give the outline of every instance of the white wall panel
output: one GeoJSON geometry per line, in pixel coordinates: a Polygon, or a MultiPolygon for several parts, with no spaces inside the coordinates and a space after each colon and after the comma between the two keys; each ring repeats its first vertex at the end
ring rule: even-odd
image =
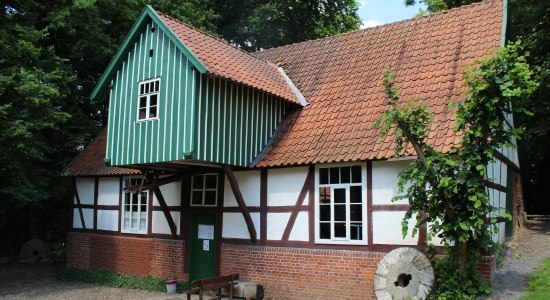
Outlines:
{"type": "Polygon", "coordinates": [[[117,210],[98,210],[97,215],[97,229],[101,230],[118,231],[118,225],[119,211],[117,210]]]}
{"type": "Polygon", "coordinates": [[[281,240],[285,229],[288,223],[291,213],[267,213],[267,240],[281,240]]]}
{"type": "MultiPolygon", "coordinates": [[[[250,235],[242,214],[243,213],[237,212],[239,213],[224,213],[223,218],[223,223],[222,238],[238,238],[249,239],[250,235]]],[[[256,232],[258,240],[261,238],[260,233],[260,213],[250,213],[256,232]]]]}
{"type": "MultiPolygon", "coordinates": [[[[398,194],[398,173],[406,167],[411,161],[376,161],[372,163],[372,189],[373,204],[392,204],[391,199],[398,194]]],[[[400,201],[394,204],[405,204],[408,202],[400,201]]]]}
{"type": "MultiPolygon", "coordinates": [[[[179,206],[181,202],[181,182],[174,182],[161,186],[160,187],[161,192],[168,206],[179,206]]],[[[153,203],[156,207],[160,205],[157,198],[155,194],[153,192],[153,203]]],[[[189,202],[189,197],[187,197],[183,199],[187,199],[189,202]]]]}
{"type": "Polygon", "coordinates": [[[303,187],[308,171],[308,167],[299,167],[297,168],[288,168],[272,169],[268,170],[267,198],[268,206],[281,206],[294,205],[303,187]]]}
{"type": "MultiPolygon", "coordinates": [[[[236,178],[241,192],[244,200],[247,206],[260,206],[260,171],[253,170],[255,171],[250,171],[234,172],[236,178]]],[[[238,206],[232,190],[228,180],[225,177],[224,190],[224,207],[234,207],[238,206]]]]}
{"type": "Polygon", "coordinates": [[[74,208],[73,211],[73,228],[83,228],[81,221],[81,220],[78,208],[74,208]]]}
{"type": "MultiPolygon", "coordinates": [[[[82,205],[83,204],[94,204],[94,193],[95,179],[93,178],[81,177],[83,178],[76,178],[76,183],[78,194],[82,205]]],[[[76,198],[75,200],[75,205],[76,203],[76,198]]]]}
{"type": "MultiPolygon", "coordinates": [[[[99,177],[98,198],[98,205],[119,205],[119,199],[120,179],[117,177],[99,177]]],[[[92,196],[93,198],[93,191],[92,196]]]]}
{"type": "MultiPolygon", "coordinates": [[[[152,233],[169,234],[171,234],[170,228],[163,212],[161,211],[153,211],[152,214],[152,233]]],[[[177,234],[181,233],[180,232],[180,212],[170,212],[170,213],[175,224],[177,229],[177,234]]]]}
{"type": "Polygon", "coordinates": [[[401,226],[401,222],[405,212],[397,211],[383,211],[381,212],[373,212],[373,240],[375,244],[389,244],[412,245],[416,245],[418,241],[418,234],[413,238],[410,237],[411,229],[416,224],[416,220],[414,218],[409,221],[409,233],[403,240],[401,226]]]}
{"type": "Polygon", "coordinates": [[[297,215],[296,221],[289,237],[289,240],[294,241],[309,241],[309,221],[308,223],[309,217],[308,212],[299,212],[298,217],[297,215]]]}

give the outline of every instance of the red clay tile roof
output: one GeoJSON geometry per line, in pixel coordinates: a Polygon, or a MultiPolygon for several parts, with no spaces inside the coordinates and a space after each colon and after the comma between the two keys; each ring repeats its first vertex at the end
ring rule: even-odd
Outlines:
{"type": "Polygon", "coordinates": [[[227,43],[187,25],[165,14],[158,12],[159,15],[165,23],[178,37],[197,57],[207,68],[209,74],[219,77],[241,84],[246,85],[296,104],[300,104],[300,101],[275,66],[227,43]]]}
{"type": "Polygon", "coordinates": [[[139,170],[106,166],[103,161],[106,149],[106,127],[92,141],[66,168],[61,174],[63,176],[107,176],[130,175],[141,174],[139,170]]]}
{"type": "Polygon", "coordinates": [[[433,118],[430,134],[430,141],[438,151],[446,152],[459,142],[459,136],[453,132],[455,117],[446,104],[449,100],[458,101],[463,90],[463,68],[500,46],[503,15],[503,6],[501,0],[490,0],[440,13],[332,37],[285,46],[254,53],[260,59],[281,63],[285,71],[311,105],[296,110],[284,121],[283,128],[271,147],[256,166],[262,167],[382,159],[394,156],[394,136],[380,137],[378,128],[373,128],[373,124],[388,107],[382,82],[384,68],[389,65],[396,76],[402,99],[406,101],[417,101],[422,98],[430,108],[433,118]]]}

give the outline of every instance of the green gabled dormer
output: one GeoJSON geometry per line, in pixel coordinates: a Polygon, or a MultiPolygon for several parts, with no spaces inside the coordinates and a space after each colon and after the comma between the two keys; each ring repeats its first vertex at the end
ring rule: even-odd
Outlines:
{"type": "Polygon", "coordinates": [[[186,25],[147,6],[133,27],[92,93],[92,98],[108,98],[109,106],[105,162],[110,165],[117,166],[188,160],[196,160],[242,166],[249,166],[272,137],[279,124],[290,108],[308,104],[281,68],[255,57],[220,40],[186,25]]]}

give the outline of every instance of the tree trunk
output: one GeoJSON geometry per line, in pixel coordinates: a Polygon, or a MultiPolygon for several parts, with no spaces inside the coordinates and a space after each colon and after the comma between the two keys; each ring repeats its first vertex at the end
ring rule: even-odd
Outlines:
{"type": "Polygon", "coordinates": [[[460,275],[463,276],[465,275],[467,258],[467,242],[459,242],[457,237],[456,242],[457,240],[456,249],[456,255],[457,263],[460,275]]]}

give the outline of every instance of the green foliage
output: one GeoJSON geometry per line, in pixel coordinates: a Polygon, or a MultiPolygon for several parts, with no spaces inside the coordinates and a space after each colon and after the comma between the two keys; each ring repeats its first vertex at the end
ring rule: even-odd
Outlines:
{"type": "Polygon", "coordinates": [[[528,283],[528,287],[526,295],[521,298],[523,300],[543,300],[550,299],[550,258],[547,258],[543,263],[539,270],[529,276],[528,283]]]}
{"type": "Polygon", "coordinates": [[[489,284],[480,279],[476,272],[472,270],[468,270],[466,274],[461,274],[454,264],[448,262],[449,260],[441,258],[431,258],[437,276],[435,278],[433,289],[428,299],[433,300],[452,300],[456,299],[467,300],[471,300],[476,299],[480,296],[487,296],[491,294],[492,290],[489,284]]]}
{"type": "Polygon", "coordinates": [[[477,2],[481,2],[483,0],[404,0],[405,6],[412,6],[418,3],[424,4],[427,8],[427,12],[432,13],[441,11],[470,4],[477,2]]]}
{"type": "MultiPolygon", "coordinates": [[[[67,268],[57,275],[56,278],[60,280],[85,282],[94,284],[120,288],[129,288],[163,292],[166,291],[165,280],[148,275],[142,277],[135,276],[133,275],[121,274],[100,270],[88,270],[72,268],[67,268]]],[[[187,284],[178,282],[177,290],[182,290],[186,288],[187,284]]]]}
{"type": "MultiPolygon", "coordinates": [[[[412,148],[418,157],[411,165],[400,173],[398,185],[400,193],[405,193],[392,200],[408,199],[411,207],[406,213],[402,223],[404,236],[408,230],[408,220],[414,216],[417,222],[413,231],[413,236],[421,225],[432,223],[426,239],[430,239],[437,235],[450,251],[451,256],[462,274],[471,269],[482,253],[489,250],[493,245],[492,234],[496,234],[498,230],[496,224],[497,208],[492,206],[487,196],[484,182],[487,178],[485,168],[493,159],[493,153],[502,147],[512,145],[513,139],[519,137],[520,130],[512,128],[509,119],[513,112],[526,112],[521,100],[534,91],[538,85],[524,57],[519,54],[521,47],[519,43],[513,43],[491,55],[465,71],[466,84],[468,88],[463,101],[457,104],[455,132],[461,136],[461,142],[448,153],[439,153],[428,142],[430,118],[428,109],[420,104],[402,104],[390,70],[386,70],[384,78],[390,109],[385,112],[376,126],[382,125],[381,134],[387,134],[390,129],[395,130],[397,150],[395,155],[402,155],[412,148]]],[[[502,213],[505,217],[510,218],[510,214],[502,213]]]]}
{"type": "Polygon", "coordinates": [[[217,4],[221,17],[218,27],[220,34],[231,43],[249,51],[254,51],[333,35],[357,29],[362,22],[357,14],[358,6],[355,0],[320,1],[316,0],[298,0],[268,1],[264,0],[234,1],[217,0],[217,4]]]}

